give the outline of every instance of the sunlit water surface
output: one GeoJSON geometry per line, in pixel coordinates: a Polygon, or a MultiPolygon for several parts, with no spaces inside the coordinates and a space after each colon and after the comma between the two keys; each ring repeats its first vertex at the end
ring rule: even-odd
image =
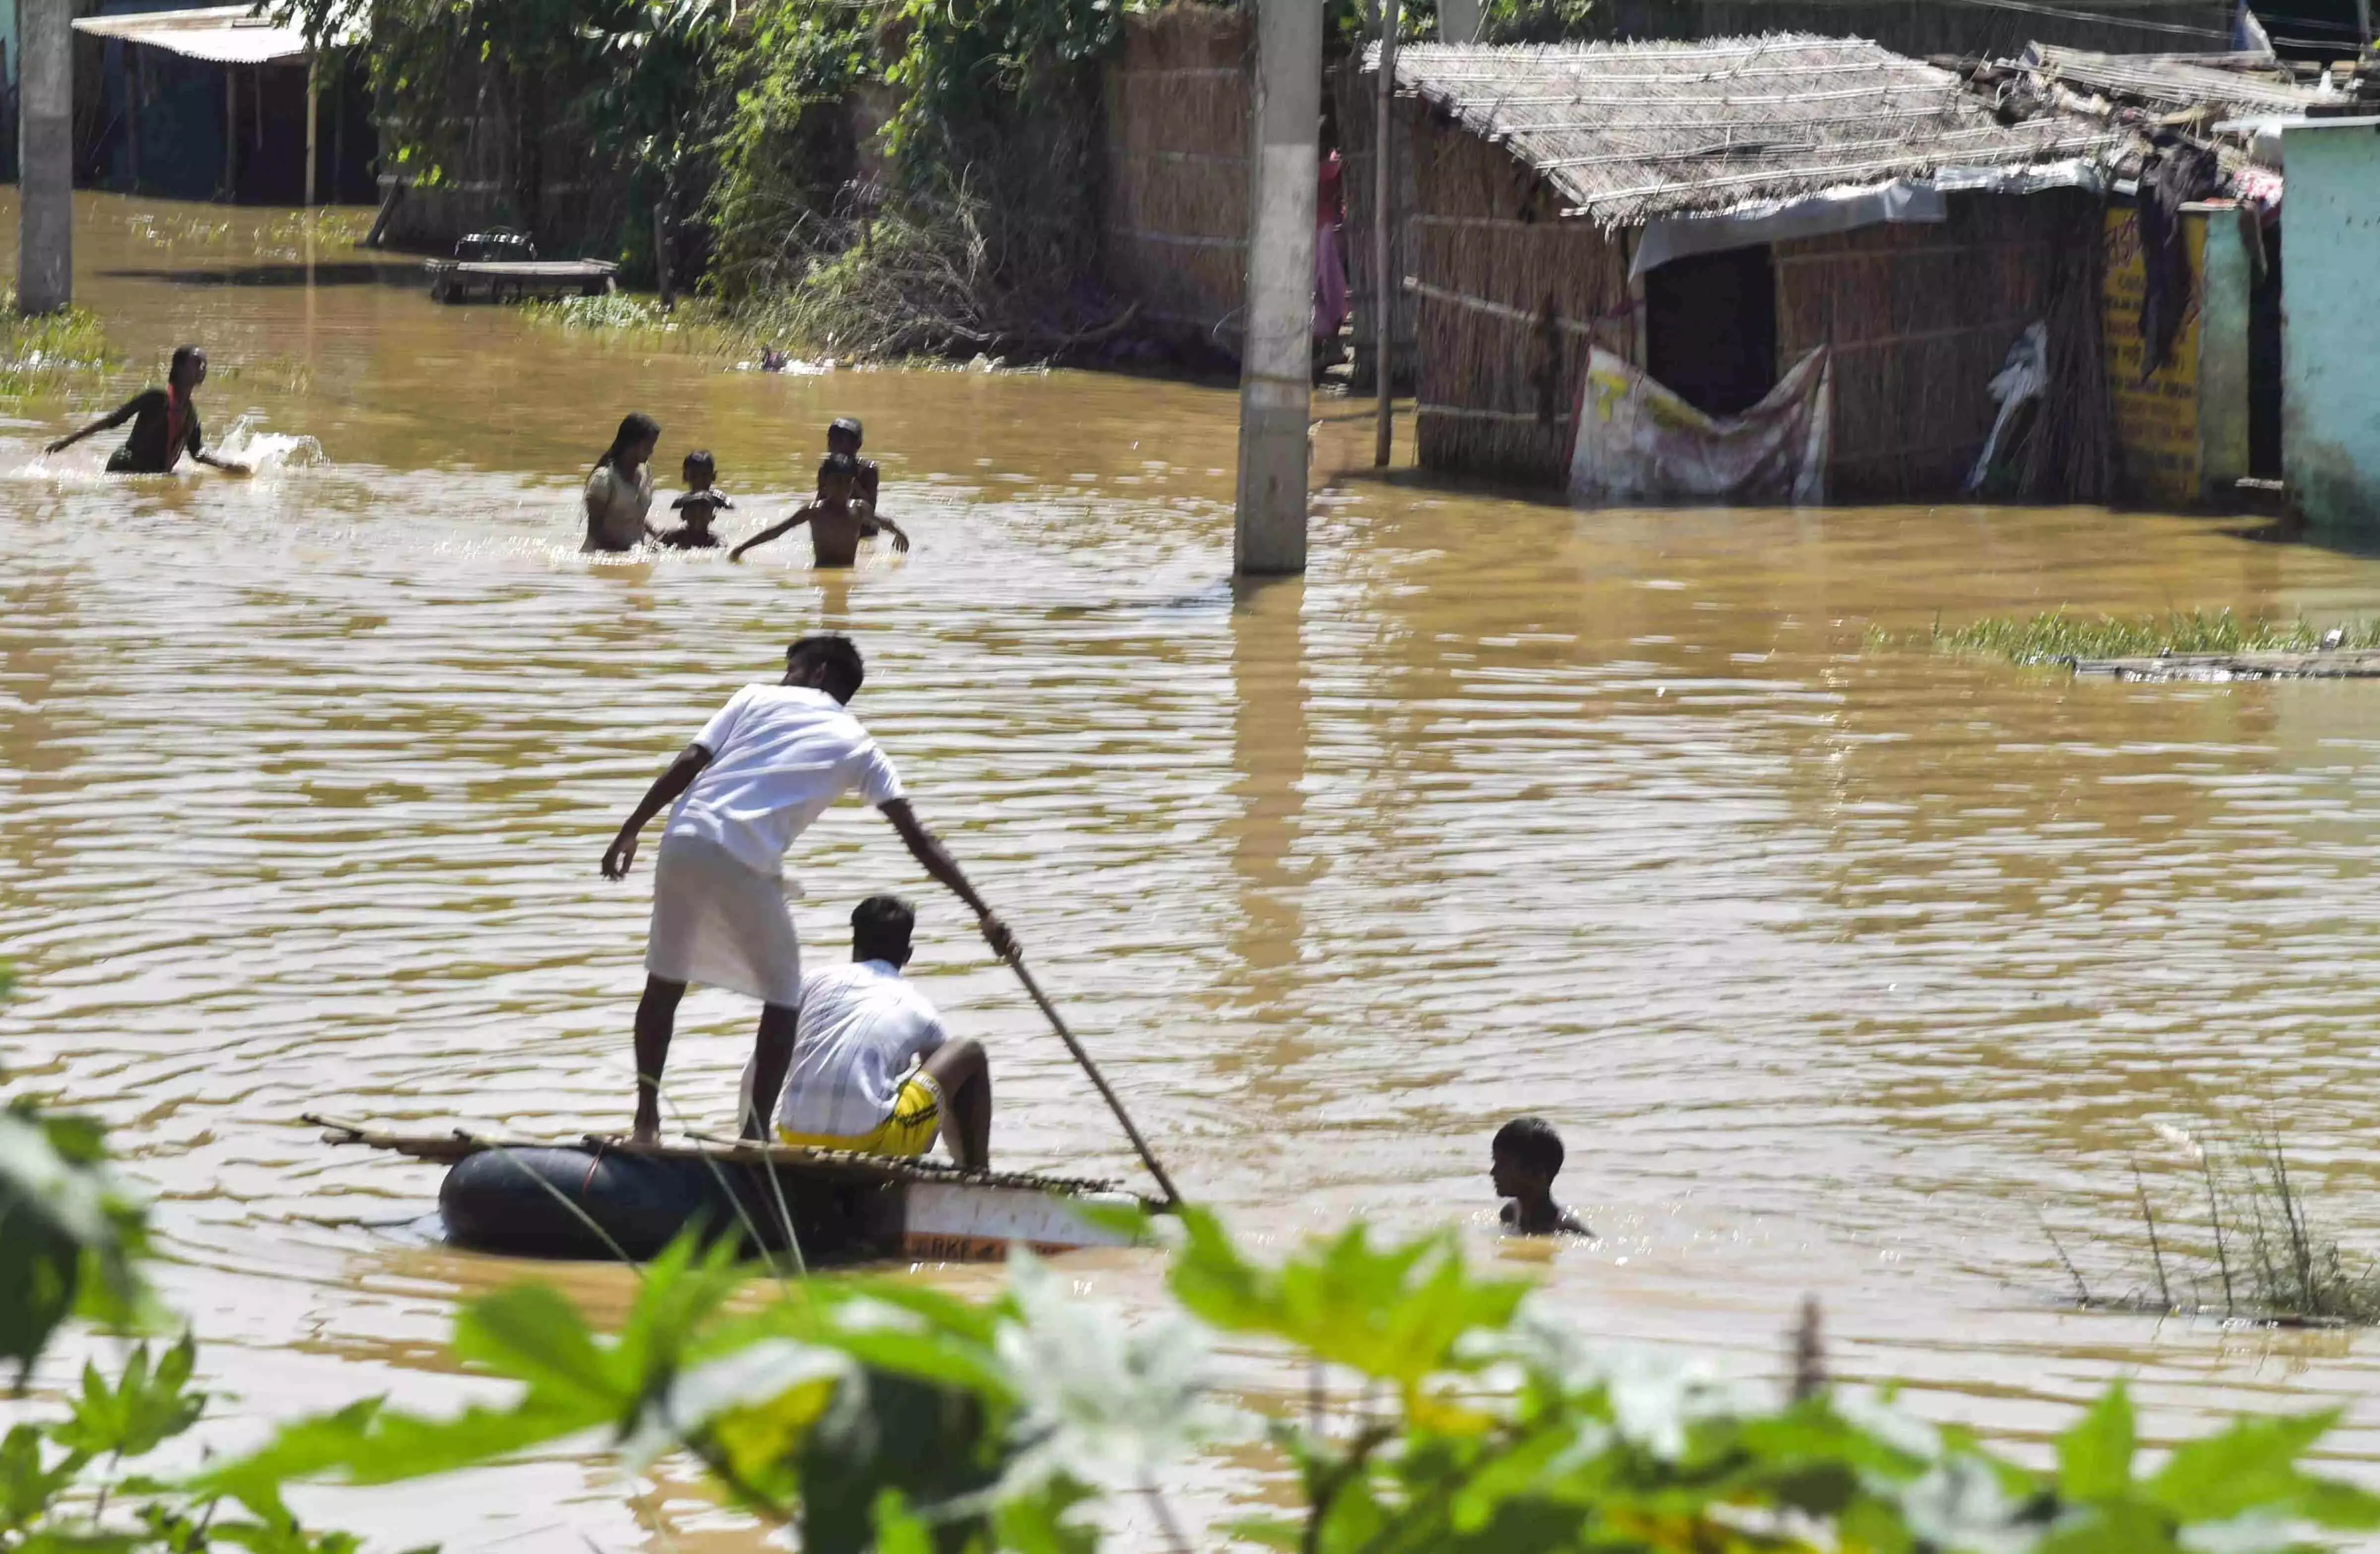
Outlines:
{"type": "MultiPolygon", "coordinates": [[[[2380,565],[2335,551],[2257,541],[2239,521],[2005,509],[1594,513],[1371,477],[1360,423],[1324,428],[1309,576],[1245,592],[1229,583],[1234,399],[1222,390],[1067,373],[751,373],[665,341],[596,338],[426,299],[415,271],[320,238],[291,216],[91,199],[82,206],[78,287],[143,365],[186,337],[214,353],[205,416],[270,457],[260,479],[103,480],[107,439],[45,459],[38,443],[133,388],[137,375],[0,425],[0,948],[23,978],[0,1024],[14,1087],[96,1111],[160,1198],[170,1293],[198,1326],[231,1445],[272,1417],[382,1392],[426,1408],[480,1394],[441,1350],[455,1304],[522,1271],[431,1241],[433,1168],[319,1145],[301,1111],[558,1136],[624,1126],[649,873],[610,885],[595,863],[619,817],[713,707],[808,629],[849,630],[870,657],[862,710],[1185,1185],[1268,1242],[1367,1218],[1399,1232],[1457,1222],[1478,1257],[1542,1277],[1549,1301],[1597,1335],[1697,1346],[1746,1376],[1773,1375],[1801,1296],[1817,1293],[1840,1373],[1909,1380],[1913,1405],[2034,1448],[2108,1378],[2131,1375],[2162,1435],[2234,1410],[2349,1404],[2336,1452],[2380,1480],[2373,1340],[2071,1312],[2042,1217],[2111,1293],[2126,1288],[2134,1167],[2178,1206],[2194,1169],[2172,1134],[2222,1115],[2280,1124],[2322,1213],[2352,1247],[2380,1248],[2375,841],[2380,688],[2358,684],[2129,687],[1868,645],[1865,635],[2004,610],[2224,606],[2326,617],[2380,609],[2380,565]],[[858,414],[916,552],[822,577],[801,550],[596,563],[577,555],[577,482],[627,408],[662,420],[664,473],[693,445],[716,453],[740,533],[787,510],[834,414],[858,414]],[[1553,1118],[1572,1147],[1563,1192],[1605,1235],[1594,1245],[1499,1245],[1485,1173],[1490,1132],[1523,1111],[1553,1118]]],[[[1122,1140],[1019,991],[873,815],[840,808],[796,855],[803,937],[832,958],[856,897],[896,886],[922,903],[918,977],[956,1027],[992,1047],[1003,1163],[1125,1174],[1122,1140]]],[[[480,1548],[751,1548],[757,1535],[676,1472],[625,1481],[590,1447],[415,1491],[324,1494],[319,1507],[383,1539],[480,1548]]],[[[689,1121],[723,1123],[752,1010],[700,992],[687,1002],[670,1088],[689,1121]]],[[[1088,1294],[1147,1309],[1158,1270],[1138,1253],[1067,1259],[1088,1294]]],[[[1232,1456],[1184,1475],[1195,1515],[1269,1492],[1262,1465],[1232,1456]]],[[[553,1274],[612,1313],[628,1281],[600,1267],[553,1274]]],[[[1295,1385],[1245,1356],[1227,1374],[1257,1391],[1295,1385]]]]}

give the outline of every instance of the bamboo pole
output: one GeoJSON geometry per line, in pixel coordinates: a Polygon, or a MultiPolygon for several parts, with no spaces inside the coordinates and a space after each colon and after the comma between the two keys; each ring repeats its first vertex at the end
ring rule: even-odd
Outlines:
{"type": "Polygon", "coordinates": [[[1375,467],[1387,467],[1392,459],[1393,347],[1396,335],[1396,299],[1400,288],[1393,272],[1393,111],[1397,47],[1400,26],[1400,0],[1379,0],[1381,34],[1374,148],[1375,260],[1373,295],[1374,366],[1377,395],[1375,467]]]}
{"type": "Polygon", "coordinates": [[[225,78],[226,108],[225,124],[225,183],[224,197],[226,201],[236,202],[238,152],[237,122],[237,67],[226,66],[225,78]]]}
{"type": "Polygon", "coordinates": [[[1005,958],[1026,990],[1108,1105],[1148,1172],[1164,1195],[1167,1207],[1181,1203],[1180,1194],[1103,1074],[1028,972],[1020,953],[1013,953],[1005,958]]]}

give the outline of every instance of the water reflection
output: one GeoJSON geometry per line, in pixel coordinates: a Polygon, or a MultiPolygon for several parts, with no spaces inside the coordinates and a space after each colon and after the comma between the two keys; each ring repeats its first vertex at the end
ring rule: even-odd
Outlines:
{"type": "MultiPolygon", "coordinates": [[[[436,307],[412,286],[329,284],[358,257],[322,240],[313,285],[184,285],[148,274],[305,264],[302,224],[94,198],[82,204],[83,290],[134,362],[104,391],[0,425],[0,950],[27,978],[0,1024],[13,1080],[99,1111],[163,1194],[174,1294],[210,1340],[236,1427],[377,1391],[443,1407],[468,1391],[435,1347],[455,1303],[518,1271],[425,1241],[434,1171],[317,1145],[301,1110],[559,1135],[622,1125],[648,881],[602,882],[593,860],[625,806],[737,683],[773,675],[793,636],[845,629],[869,654],[861,709],[1181,1180],[1261,1237],[1371,1217],[1404,1230],[1456,1220],[1598,1333],[1711,1348],[1768,1371],[1803,1290],[1822,1294],[1842,1373],[1909,1378],[1919,1407],[2033,1440],[2112,1373],[2133,1373],[2158,1432],[2214,1412],[2380,1392],[2362,1335],[2274,1335],[2064,1312],[2043,1212],[2115,1279],[2136,1161],[2155,1191],[2188,1180],[2156,1124],[2269,1108],[2350,1247],[2380,1245],[2380,1086],[2362,1029],[2375,995],[2380,703],[2356,686],[2111,687],[1864,644],[1990,610],[2221,607],[2327,615],[2380,610],[2380,569],[2367,557],[2240,540],[2218,520],[1971,508],[1590,514],[1367,477],[1368,429],[1322,428],[1319,463],[1356,470],[1319,498],[1310,576],[1236,593],[1227,582],[1232,396],[1208,389],[1062,374],[741,372],[665,339],[570,335],[503,310],[436,307]],[[915,552],[813,575],[800,547],[611,563],[579,557],[578,481],[626,408],[665,423],[662,467],[708,445],[747,533],[803,499],[828,420],[857,414],[915,552]],[[119,398],[174,340],[212,347],[209,424],[319,438],[327,462],[257,480],[113,481],[32,452],[54,426],[119,398]],[[1487,1238],[1486,1139],[1517,1111],[1553,1117],[1572,1148],[1561,1189],[1607,1236],[1596,1247],[1500,1247],[1487,1238]]],[[[1062,1049],[874,816],[835,811],[795,859],[804,936],[832,947],[857,896],[902,888],[923,906],[917,977],[1000,1067],[1002,1151],[1020,1163],[1125,1173],[1129,1153],[1062,1049]]],[[[358,1499],[392,1536],[535,1547],[754,1540],[677,1483],[636,1490],[566,1455],[475,1476],[448,1494],[358,1499]]],[[[671,1088],[689,1115],[723,1118],[748,1037],[749,1009],[703,993],[686,1005],[671,1088]]],[[[1095,1293],[1145,1305],[1157,1274],[1131,1256],[1077,1269],[1095,1293]]],[[[592,1268],[564,1274],[575,1294],[616,1311],[629,1281],[592,1268]]],[[[1199,1470],[1204,1505],[1256,1491],[1220,1463],[1199,1470]]],[[[2380,1454],[2360,1414],[2338,1444],[2359,1463],[2380,1454]]],[[[1233,1379],[1258,1390],[1296,1384],[1241,1355],[1233,1379]]]]}

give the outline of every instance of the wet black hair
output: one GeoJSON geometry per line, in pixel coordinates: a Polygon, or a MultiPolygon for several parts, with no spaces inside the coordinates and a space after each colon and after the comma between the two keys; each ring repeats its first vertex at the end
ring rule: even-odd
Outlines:
{"type": "Polygon", "coordinates": [[[712,455],[708,450],[695,450],[685,455],[684,467],[698,470],[715,478],[716,465],[712,455]]]}
{"type": "Polygon", "coordinates": [[[849,638],[839,634],[819,634],[798,638],[786,650],[789,670],[807,662],[818,662],[826,670],[825,685],[821,687],[841,702],[847,703],[865,681],[864,661],[858,649],[849,638]]]}
{"type": "Polygon", "coordinates": [[[832,421],[828,430],[830,443],[836,432],[848,432],[856,445],[864,443],[864,431],[861,421],[854,418],[843,417],[832,421]]]}
{"type": "Polygon", "coordinates": [[[905,965],[911,955],[916,911],[908,902],[893,894],[875,894],[862,901],[854,908],[851,917],[854,960],[884,960],[896,966],[905,965]]]}
{"type": "Polygon", "coordinates": [[[169,368],[169,381],[178,381],[186,368],[195,361],[204,358],[205,353],[201,347],[194,344],[185,344],[176,346],[172,353],[169,368]]]}
{"type": "Polygon", "coordinates": [[[1523,1116],[1506,1123],[1494,1135],[1491,1151],[1550,1180],[1561,1170],[1565,1152],[1560,1136],[1548,1123],[1537,1116],[1523,1116]]]}
{"type": "Polygon", "coordinates": [[[618,457],[629,444],[659,438],[662,428],[653,418],[639,412],[631,412],[623,418],[611,444],[598,459],[594,467],[599,468],[614,465],[618,457]]]}
{"type": "Polygon", "coordinates": [[[856,480],[858,473],[858,464],[850,455],[837,454],[829,454],[821,459],[818,467],[818,475],[821,481],[831,474],[841,475],[856,480]]]}

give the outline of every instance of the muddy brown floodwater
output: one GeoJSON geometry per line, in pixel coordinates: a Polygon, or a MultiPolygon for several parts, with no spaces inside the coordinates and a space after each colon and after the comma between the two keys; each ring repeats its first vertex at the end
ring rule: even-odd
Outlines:
{"type": "MultiPolygon", "coordinates": [[[[560,333],[504,310],[433,306],[413,269],[318,242],[289,214],[84,199],[78,292],[144,362],[186,337],[213,352],[207,423],[319,440],[323,458],[252,480],[103,480],[104,439],[45,460],[38,443],[132,382],[0,425],[0,951],[23,975],[0,1026],[14,1086],[98,1111],[160,1201],[170,1294],[197,1324],[231,1445],[273,1416],[378,1393],[432,1408],[481,1393],[440,1349],[455,1302],[522,1271],[434,1244],[431,1167],[319,1147],[300,1111],[563,1135],[625,1125],[649,872],[608,885],[595,862],[624,810],[713,707],[806,629],[848,629],[871,656],[862,710],[1186,1186],[1268,1241],[1367,1218],[1402,1232],[1451,1221],[1595,1333],[1700,1348],[1749,1375],[1773,1374],[1799,1298],[1820,1294],[1840,1373],[1907,1378],[1914,1406],[2032,1448],[2110,1377],[2128,1374],[2162,1434],[2234,1410],[2349,1404],[2336,1452],[2380,1481],[2380,1376],[2369,1335],[2277,1333],[2065,1310],[2041,1214],[2096,1269],[2122,1262],[2133,1164],[2178,1192],[2191,1169],[2166,1132],[2222,1111],[2275,1119],[2350,1247],[2380,1251],[2380,686],[2332,684],[2127,686],[1864,645],[1864,633],[2010,609],[2229,606],[2324,616],[2380,611],[2380,563],[2332,550],[2255,541],[2231,520],[1963,507],[1785,512],[1592,512],[1369,477],[1364,425],[1325,429],[1309,576],[1242,593],[1228,581],[1235,400],[1223,390],[1072,373],[863,372],[763,377],[663,344],[560,333]],[[916,552],[820,578],[783,544],[736,568],[707,556],[595,564],[577,555],[577,483],[625,409],[663,421],[662,472],[697,444],[715,451],[741,532],[786,510],[836,413],[860,415],[916,552]],[[1488,1135],[1518,1111],[1554,1118],[1572,1151],[1560,1187],[1606,1237],[1593,1246],[1499,1246],[1486,1182],[1488,1135]]],[[[1126,1149],[1029,1005],[872,815],[838,808],[798,854],[803,936],[833,956],[853,899],[894,885],[923,903],[918,975],[954,1025],[993,1050],[1006,1163],[1125,1173],[1126,1149]]],[[[511,1549],[753,1547],[757,1535],[680,1475],[631,1485],[592,1455],[563,1451],[421,1490],[323,1493],[318,1508],[385,1540],[511,1549]]],[[[750,1009],[697,993],[670,1075],[686,1113],[724,1119],[750,1009]]],[[[1145,1308],[1158,1272],[1137,1253],[1068,1260],[1091,1295],[1145,1308]]],[[[1191,1475],[1203,1512],[1269,1492],[1261,1466],[1220,1458],[1191,1475]]],[[[616,1269],[556,1274],[606,1310],[626,1298],[616,1269]]]]}

